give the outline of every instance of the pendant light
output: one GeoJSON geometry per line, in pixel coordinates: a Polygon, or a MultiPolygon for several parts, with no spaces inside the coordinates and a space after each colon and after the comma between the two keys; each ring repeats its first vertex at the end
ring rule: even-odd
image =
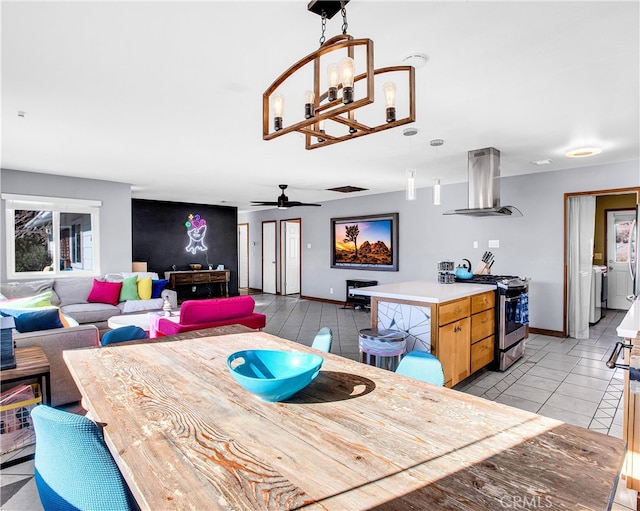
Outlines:
{"type": "Polygon", "coordinates": [[[433,205],[441,205],[441,190],[440,179],[438,178],[434,178],[433,180],[434,184],[433,189],[433,205]]]}
{"type": "MultiPolygon", "coordinates": [[[[441,205],[441,187],[440,178],[433,178],[433,194],[432,199],[433,205],[441,205]]],[[[441,139],[434,139],[429,142],[432,147],[436,147],[436,159],[437,161],[438,149],[445,142],[441,139]]]]}
{"type": "MultiPolygon", "coordinates": [[[[406,200],[411,201],[417,200],[416,183],[416,171],[415,167],[411,167],[406,169],[406,200]]],[[[403,135],[407,137],[413,137],[418,133],[418,129],[414,127],[410,127],[403,130],[403,135]]],[[[413,160],[411,138],[409,138],[409,164],[413,165],[413,160]]]]}
{"type": "MultiPolygon", "coordinates": [[[[376,133],[410,123],[415,121],[415,69],[413,65],[404,65],[374,68],[374,42],[367,38],[355,38],[347,33],[348,28],[346,6],[349,1],[312,0],[306,8],[321,17],[321,28],[320,47],[292,65],[272,83],[263,95],[263,140],[270,140],[294,132],[304,135],[306,149],[314,149],[376,133]],[[306,81],[309,85],[300,91],[300,106],[287,106],[287,118],[283,115],[285,99],[281,92],[289,87],[296,87],[297,80],[306,81]],[[326,40],[325,35],[327,21],[339,12],[342,18],[342,34],[326,40]],[[368,117],[364,108],[375,103],[373,110],[376,114],[368,117]],[[385,103],[374,101],[382,94],[385,103]],[[362,118],[358,119],[358,112],[363,112],[362,118]],[[308,80],[308,72],[312,77],[312,81],[308,80]],[[396,96],[400,101],[396,104],[396,96]]],[[[425,62],[424,57],[413,63],[425,62]]]]}

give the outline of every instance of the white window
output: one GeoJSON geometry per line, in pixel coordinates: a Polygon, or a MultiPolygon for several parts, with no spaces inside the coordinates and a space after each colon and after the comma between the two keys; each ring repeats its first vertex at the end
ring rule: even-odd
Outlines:
{"type": "Polygon", "coordinates": [[[5,202],[6,223],[7,269],[8,278],[28,278],[44,276],[57,276],[100,275],[99,246],[99,217],[101,201],[29,196],[24,195],[2,194],[2,198],[5,202]]]}

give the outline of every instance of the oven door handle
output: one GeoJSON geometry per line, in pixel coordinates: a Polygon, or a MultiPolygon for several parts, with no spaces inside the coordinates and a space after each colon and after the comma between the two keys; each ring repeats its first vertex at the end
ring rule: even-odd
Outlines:
{"type": "Polygon", "coordinates": [[[515,302],[516,302],[520,300],[520,296],[514,296],[516,297],[511,297],[505,298],[505,302],[510,302],[508,303],[515,302]]]}
{"type": "Polygon", "coordinates": [[[625,342],[617,341],[615,346],[611,355],[607,361],[606,366],[611,369],[618,368],[626,370],[629,370],[629,366],[626,364],[617,364],[616,362],[622,349],[631,349],[634,345],[623,343],[625,342]]]}

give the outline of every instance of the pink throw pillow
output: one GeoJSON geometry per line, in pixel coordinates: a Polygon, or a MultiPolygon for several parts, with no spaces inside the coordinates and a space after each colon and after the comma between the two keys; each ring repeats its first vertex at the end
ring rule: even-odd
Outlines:
{"type": "Polygon", "coordinates": [[[119,304],[119,297],[122,285],[122,282],[107,282],[94,279],[93,286],[89,295],[87,301],[91,303],[105,303],[115,305],[119,304]]]}

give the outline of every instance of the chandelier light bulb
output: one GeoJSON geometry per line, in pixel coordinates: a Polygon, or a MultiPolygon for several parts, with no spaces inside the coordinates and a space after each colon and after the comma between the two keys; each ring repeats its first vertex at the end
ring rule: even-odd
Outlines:
{"type": "Polygon", "coordinates": [[[328,66],[327,70],[328,80],[328,92],[327,97],[328,101],[333,101],[337,100],[338,96],[338,86],[340,79],[340,74],[338,66],[336,63],[333,63],[328,66]]]}
{"type": "Polygon", "coordinates": [[[343,89],[343,103],[346,104],[353,102],[353,90],[355,71],[355,64],[353,58],[347,57],[340,61],[339,67],[340,69],[340,73],[343,89]]]}
{"type": "Polygon", "coordinates": [[[312,91],[309,90],[305,92],[305,118],[308,119],[314,116],[314,102],[315,96],[312,91]]]}
{"type": "Polygon", "coordinates": [[[385,83],[383,88],[385,97],[386,107],[386,122],[392,122],[396,120],[396,111],[395,107],[396,93],[396,85],[392,82],[385,83]]]}
{"type": "Polygon", "coordinates": [[[274,94],[272,97],[272,106],[274,113],[274,130],[277,131],[281,130],[283,126],[282,126],[284,106],[284,97],[280,94],[274,94]]]}

